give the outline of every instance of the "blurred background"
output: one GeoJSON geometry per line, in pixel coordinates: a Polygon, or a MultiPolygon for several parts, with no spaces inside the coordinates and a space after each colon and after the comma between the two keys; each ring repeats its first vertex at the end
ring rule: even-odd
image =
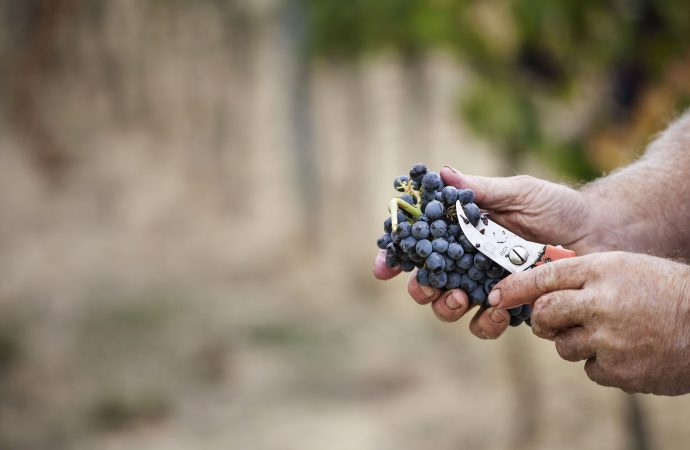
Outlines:
{"type": "Polygon", "coordinates": [[[468,173],[503,175],[522,173],[575,183],[587,181],[636,158],[653,135],[690,104],[690,3],[679,0],[562,1],[514,0],[197,0],[0,0],[0,449],[605,449],[688,448],[690,398],[634,397],[589,383],[580,365],[560,361],[551,343],[536,339],[527,327],[509,330],[500,341],[484,342],[471,337],[465,322],[444,325],[406,296],[404,279],[376,283],[370,272],[394,177],[419,161],[437,169],[448,163],[468,173]]]}

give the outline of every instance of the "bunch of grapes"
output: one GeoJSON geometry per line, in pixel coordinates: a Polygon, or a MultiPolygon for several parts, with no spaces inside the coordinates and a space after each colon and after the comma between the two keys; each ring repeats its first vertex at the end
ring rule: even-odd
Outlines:
{"type": "MultiPolygon", "coordinates": [[[[407,273],[417,268],[416,279],[421,286],[431,286],[442,290],[461,289],[468,295],[471,305],[478,305],[483,308],[489,308],[487,295],[501,279],[508,275],[506,271],[476,249],[463,233],[457,219],[456,206],[458,199],[469,222],[475,227],[484,216],[475,202],[475,193],[469,189],[458,189],[452,186],[445,186],[439,174],[429,171],[423,164],[415,164],[407,176],[399,176],[394,179],[393,186],[401,195],[392,199],[389,208],[392,215],[384,221],[384,233],[377,241],[378,248],[386,251],[386,264],[392,268],[399,267],[407,273]]],[[[511,326],[517,326],[524,322],[530,324],[531,306],[525,305],[508,310],[511,326]]]]}

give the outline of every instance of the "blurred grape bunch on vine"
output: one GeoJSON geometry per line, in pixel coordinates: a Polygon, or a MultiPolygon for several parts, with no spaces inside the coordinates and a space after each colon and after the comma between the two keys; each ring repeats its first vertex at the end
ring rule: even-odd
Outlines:
{"type": "Polygon", "coordinates": [[[648,138],[675,114],[690,105],[690,3],[680,0],[621,0],[613,2],[586,0],[549,1],[545,0],[353,0],[346,2],[334,0],[300,0],[305,2],[311,38],[309,49],[314,58],[357,62],[370,55],[385,52],[395,52],[405,59],[417,60],[429,51],[444,50],[454,55],[472,73],[472,84],[459,101],[460,116],[470,129],[502,149],[509,164],[530,152],[566,176],[581,180],[587,180],[630,160],[642,150],[648,138]]]}

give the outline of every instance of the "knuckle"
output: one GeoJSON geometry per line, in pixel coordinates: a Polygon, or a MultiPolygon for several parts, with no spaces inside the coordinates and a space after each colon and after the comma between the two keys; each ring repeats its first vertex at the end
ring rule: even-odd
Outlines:
{"type": "Polygon", "coordinates": [[[534,285],[535,289],[539,292],[544,292],[550,290],[553,286],[555,282],[553,264],[543,264],[536,272],[534,278],[534,285]]]}
{"type": "Polygon", "coordinates": [[[557,352],[561,358],[567,361],[572,362],[576,362],[580,360],[580,351],[576,348],[571,343],[566,340],[557,339],[555,343],[556,348],[557,352]]]}
{"type": "Polygon", "coordinates": [[[553,328],[555,318],[558,313],[557,308],[553,306],[558,303],[557,295],[549,295],[551,294],[540,297],[533,305],[532,314],[532,323],[537,325],[539,329],[544,330],[553,328]]]}
{"type": "Polygon", "coordinates": [[[585,362],[584,369],[587,376],[591,381],[598,382],[600,376],[600,372],[596,359],[590,359],[585,362]]]}
{"type": "Polygon", "coordinates": [[[555,335],[555,333],[547,327],[543,327],[545,326],[535,319],[533,315],[532,322],[532,331],[534,335],[543,339],[552,340],[555,335]]]}
{"type": "Polygon", "coordinates": [[[611,367],[607,367],[606,365],[595,359],[589,359],[585,365],[585,370],[588,377],[593,381],[601,386],[622,388],[629,387],[629,381],[624,372],[611,367]]]}

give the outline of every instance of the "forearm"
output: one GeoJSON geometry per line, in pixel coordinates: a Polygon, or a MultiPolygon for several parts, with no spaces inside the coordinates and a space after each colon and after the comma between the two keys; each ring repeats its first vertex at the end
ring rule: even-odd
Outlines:
{"type": "Polygon", "coordinates": [[[602,250],[621,250],[642,252],[660,256],[690,258],[690,113],[686,113],[655,140],[648,148],[644,156],[634,163],[584,187],[583,192],[590,196],[597,210],[594,222],[597,229],[592,232],[600,235],[602,250]]]}

